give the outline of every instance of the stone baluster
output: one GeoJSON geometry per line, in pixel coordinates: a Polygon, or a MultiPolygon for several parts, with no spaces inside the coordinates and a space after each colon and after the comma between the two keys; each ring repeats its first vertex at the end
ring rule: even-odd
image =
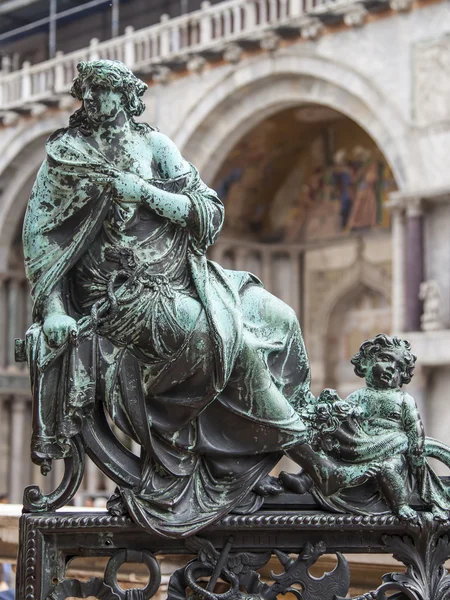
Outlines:
{"type": "Polygon", "coordinates": [[[259,24],[262,25],[267,24],[268,19],[267,4],[267,0],[260,0],[259,3],[259,24]]]}
{"type": "Polygon", "coordinates": [[[31,79],[30,70],[30,61],[25,61],[22,66],[21,77],[21,100],[26,101],[31,97],[32,91],[31,79]]]}
{"type": "Polygon", "coordinates": [[[294,17],[298,17],[303,15],[303,0],[290,0],[289,7],[289,15],[291,18],[294,17]]]}
{"type": "Polygon", "coordinates": [[[126,65],[131,69],[134,67],[136,61],[135,52],[135,45],[133,40],[134,26],[127,26],[125,29],[124,55],[124,60],[126,65]]]}
{"type": "Polygon", "coordinates": [[[175,25],[170,28],[170,38],[171,42],[170,47],[170,52],[175,53],[179,52],[179,51],[182,46],[182,40],[181,38],[184,27],[183,25],[175,25]]]}
{"type": "Polygon", "coordinates": [[[242,10],[241,6],[235,6],[233,10],[234,33],[236,33],[241,32],[243,28],[242,17],[242,10]]]}
{"type": "Polygon", "coordinates": [[[222,38],[223,36],[222,21],[222,13],[220,12],[216,12],[213,17],[214,21],[214,37],[215,39],[222,38]]]}
{"type": "Polygon", "coordinates": [[[400,205],[392,208],[391,212],[392,234],[392,330],[394,334],[403,332],[405,329],[405,303],[406,299],[405,284],[405,255],[406,233],[405,215],[404,210],[400,205]]]}
{"type": "Polygon", "coordinates": [[[411,198],[408,200],[407,211],[406,274],[406,327],[408,331],[420,331],[420,319],[422,312],[422,303],[419,297],[420,285],[424,279],[424,251],[423,228],[423,219],[422,204],[420,198],[411,198]]]}
{"type": "MultiPolygon", "coordinates": [[[[210,12],[201,16],[200,21],[200,43],[203,45],[209,43],[212,38],[212,22],[210,12]]],[[[209,0],[206,0],[201,3],[201,8],[203,11],[207,11],[211,5],[209,0]]]]}
{"type": "Polygon", "coordinates": [[[57,51],[55,55],[56,62],[54,72],[54,79],[53,83],[54,87],[54,91],[56,94],[61,93],[64,89],[65,80],[64,73],[64,66],[62,61],[64,54],[62,51],[57,51]]]}
{"type": "Polygon", "coordinates": [[[89,49],[89,60],[93,61],[94,60],[99,60],[100,56],[99,55],[98,47],[99,43],[99,39],[97,38],[93,38],[90,40],[89,49]]]}
{"type": "Polygon", "coordinates": [[[165,14],[160,16],[160,21],[163,26],[160,33],[160,54],[161,58],[167,56],[170,52],[170,29],[167,24],[169,20],[169,15],[165,14]]]}
{"type": "Polygon", "coordinates": [[[275,23],[278,19],[278,9],[277,11],[278,0],[269,0],[269,14],[268,19],[269,23],[275,23]]]}
{"type": "Polygon", "coordinates": [[[232,13],[230,9],[226,9],[223,13],[223,34],[225,38],[229,37],[232,33],[232,13]]]}
{"type": "Polygon", "coordinates": [[[280,2],[280,20],[286,20],[286,19],[288,16],[288,0],[279,0],[280,2]]]}
{"type": "Polygon", "coordinates": [[[11,503],[21,503],[23,494],[24,484],[23,471],[25,443],[24,437],[26,410],[26,399],[20,396],[13,396],[11,399],[11,424],[9,466],[9,498],[11,503]]]}
{"type": "Polygon", "coordinates": [[[256,1],[258,0],[254,0],[244,5],[244,28],[246,31],[250,31],[256,26],[257,22],[257,6],[256,1]]]}
{"type": "Polygon", "coordinates": [[[12,62],[10,57],[6,55],[4,55],[1,60],[1,72],[4,76],[5,75],[11,72],[12,62]]]}

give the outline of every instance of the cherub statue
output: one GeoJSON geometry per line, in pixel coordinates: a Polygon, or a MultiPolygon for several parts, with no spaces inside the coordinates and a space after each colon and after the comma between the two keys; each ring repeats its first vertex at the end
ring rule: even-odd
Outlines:
{"type": "MultiPolygon", "coordinates": [[[[311,447],[322,459],[321,468],[317,469],[318,462],[303,462],[304,471],[297,475],[282,473],[280,477],[285,486],[302,493],[314,485],[316,492],[329,507],[371,512],[370,503],[362,504],[363,498],[359,495],[360,507],[353,506],[349,488],[368,482],[374,483],[394,513],[404,520],[415,521],[418,515],[409,503],[415,480],[420,498],[425,505],[431,506],[436,519],[446,519],[450,506],[450,494],[426,461],[426,456],[435,456],[448,464],[449,449],[440,443],[425,437],[423,425],[414,399],[401,388],[412,379],[416,359],[407,340],[379,334],[362,344],[359,351],[351,360],[356,374],[366,379],[366,386],[352,393],[344,402],[334,390],[324,390],[310,410],[309,420],[312,425],[311,447]],[[354,466],[353,480],[345,468],[345,464],[354,466]]],[[[369,493],[373,496],[373,486],[369,493]]]]}

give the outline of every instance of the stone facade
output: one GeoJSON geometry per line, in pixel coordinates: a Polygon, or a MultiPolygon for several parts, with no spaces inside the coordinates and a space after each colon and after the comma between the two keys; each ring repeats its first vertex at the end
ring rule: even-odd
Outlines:
{"type": "MultiPolygon", "coordinates": [[[[409,221],[418,200],[423,207],[416,229],[423,243],[421,280],[437,280],[442,296],[441,315],[444,328],[450,325],[450,246],[447,241],[450,224],[450,170],[447,163],[450,144],[449,82],[450,74],[450,5],[445,2],[415,4],[409,12],[391,12],[365,16],[362,26],[322,27],[315,38],[292,36],[250,51],[244,47],[216,61],[192,60],[192,68],[181,71],[164,70],[165,76],[151,82],[146,98],[147,107],[143,119],[155,125],[174,140],[188,160],[197,166],[206,182],[212,184],[240,140],[267,119],[286,109],[305,106],[325,106],[353,121],[372,139],[391,168],[398,191],[392,195],[392,235],[386,230],[375,230],[341,239],[306,244],[262,243],[249,239],[221,239],[211,256],[226,266],[255,271],[269,289],[293,305],[301,319],[311,360],[314,392],[326,385],[335,384],[342,396],[360,384],[345,362],[353,343],[351,329],[346,349],[339,345],[343,324],[375,316],[373,327],[391,322],[394,332],[405,332],[409,308],[405,292],[412,289],[408,249],[409,221]]],[[[23,334],[30,309],[20,263],[20,228],[32,182],[44,155],[44,140],[54,130],[65,125],[76,104],[69,99],[65,104],[45,106],[38,114],[32,111],[0,126],[0,392],[4,414],[2,449],[9,458],[9,467],[1,474],[0,492],[9,489],[12,499],[19,502],[22,486],[37,475],[33,470],[12,473],[12,460],[26,454],[25,423],[30,419],[27,376],[11,362],[11,337],[23,334]]],[[[429,434],[448,441],[448,420],[442,419],[448,394],[450,371],[449,333],[442,331],[407,333],[419,358],[419,371],[411,388],[422,407],[429,434]]],[[[105,485],[91,468],[91,488],[105,485]]]]}

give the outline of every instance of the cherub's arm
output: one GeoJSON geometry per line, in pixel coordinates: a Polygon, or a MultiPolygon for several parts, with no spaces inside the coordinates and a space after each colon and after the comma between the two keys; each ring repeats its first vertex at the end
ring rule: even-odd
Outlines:
{"type": "Polygon", "coordinates": [[[424,446],[425,437],[423,424],[414,399],[408,394],[404,394],[404,398],[402,406],[402,419],[404,427],[408,437],[408,455],[412,457],[418,457],[422,455],[424,446]]]}

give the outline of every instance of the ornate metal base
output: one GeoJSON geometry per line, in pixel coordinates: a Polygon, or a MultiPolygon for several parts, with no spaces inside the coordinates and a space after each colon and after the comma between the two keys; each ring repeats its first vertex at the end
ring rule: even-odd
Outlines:
{"type": "Polygon", "coordinates": [[[17,598],[21,600],[63,600],[70,597],[83,598],[94,597],[100,600],[149,600],[158,590],[161,578],[157,555],[192,554],[198,556],[171,576],[168,591],[168,600],[183,600],[193,596],[207,600],[269,600],[290,590],[301,600],[338,600],[346,597],[350,586],[349,568],[342,553],[391,553],[408,567],[405,574],[393,573],[384,576],[382,585],[376,591],[357,598],[384,600],[393,590],[395,600],[442,600],[450,598],[450,577],[442,565],[450,555],[449,533],[450,523],[435,522],[430,513],[421,513],[419,525],[406,525],[392,515],[372,516],[339,515],[314,511],[280,511],[266,510],[249,516],[229,515],[197,537],[174,539],[152,536],[138,527],[127,517],[115,517],[105,513],[51,513],[22,515],[20,527],[20,550],[17,577],[17,598]],[[95,578],[86,583],[65,579],[68,562],[78,556],[97,556],[110,557],[103,579],[95,578]],[[124,562],[144,562],[150,571],[150,583],[143,589],[122,590],[117,583],[117,571],[124,562]],[[310,576],[308,569],[325,552],[338,554],[338,562],[335,570],[319,579],[310,576]],[[262,582],[257,571],[268,562],[273,553],[281,563],[277,574],[272,574],[272,583],[262,582]],[[224,594],[213,592],[219,577],[230,585],[224,594]]]}

